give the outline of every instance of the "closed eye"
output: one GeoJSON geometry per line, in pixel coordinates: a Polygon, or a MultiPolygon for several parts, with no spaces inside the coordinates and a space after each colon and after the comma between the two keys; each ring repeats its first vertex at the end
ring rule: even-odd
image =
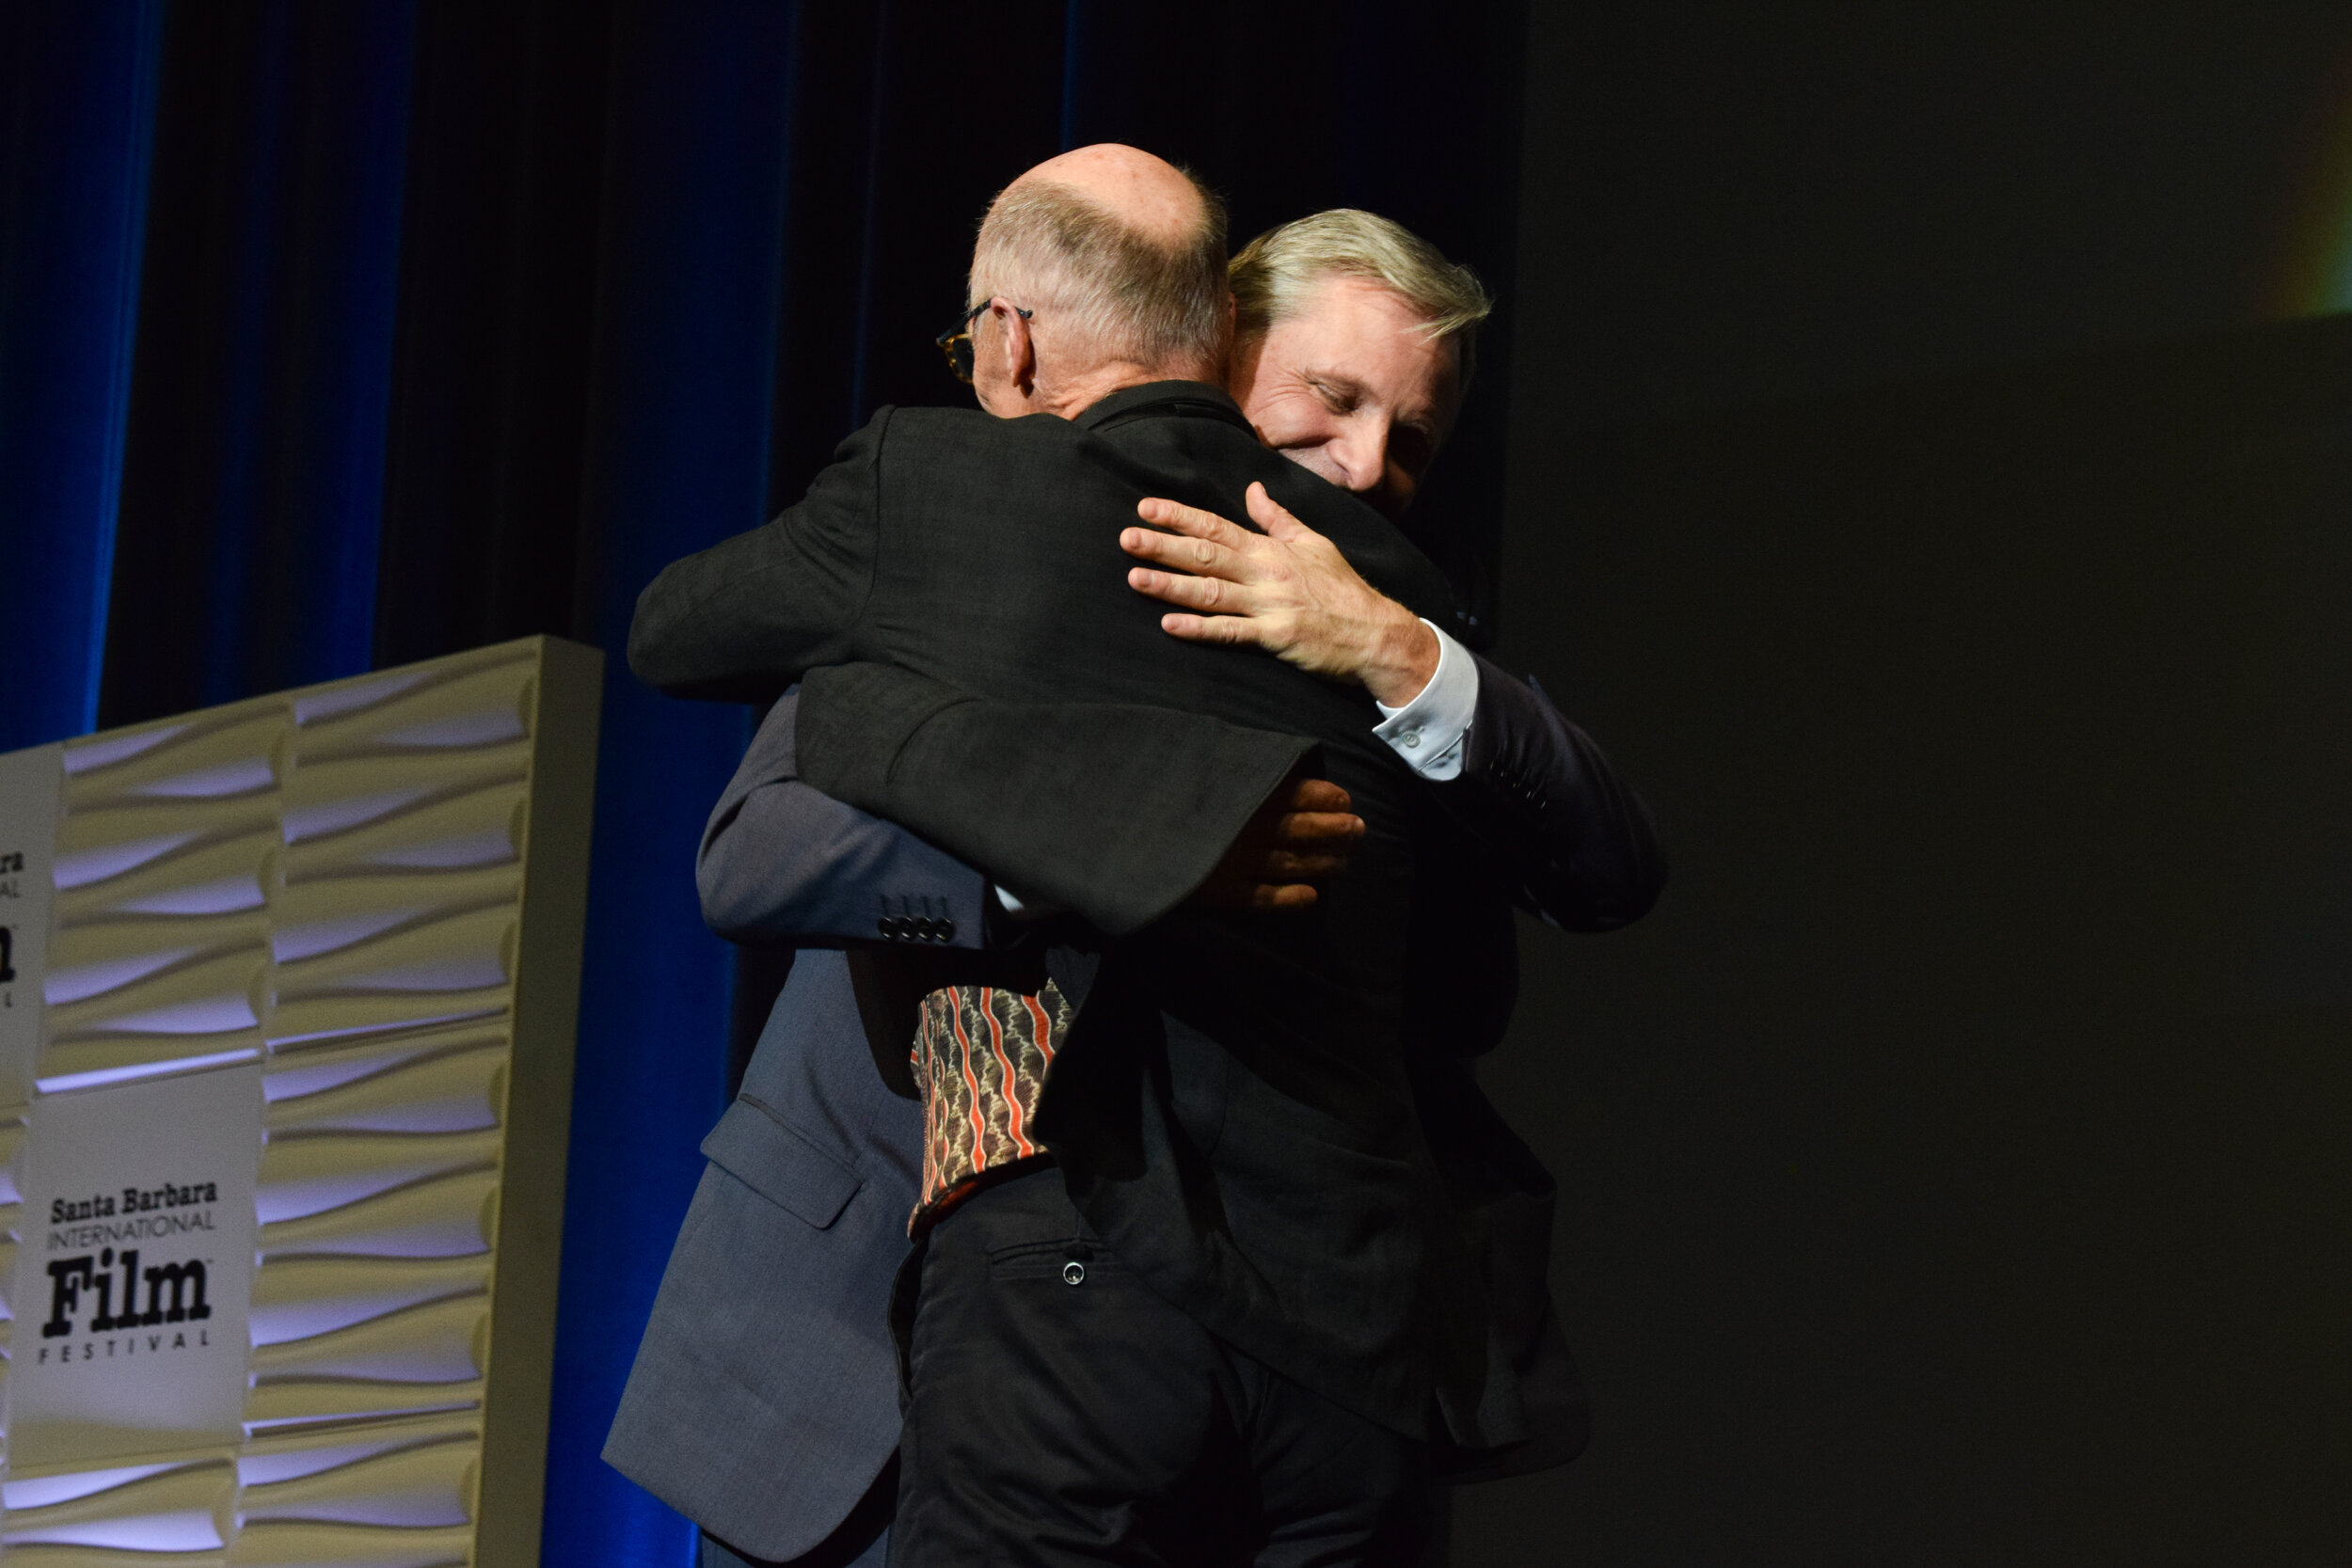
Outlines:
{"type": "Polygon", "coordinates": [[[1321,378],[1309,377],[1307,383],[1310,388],[1330,412],[1343,415],[1354,412],[1359,401],[1359,395],[1351,388],[1343,388],[1321,378]]]}

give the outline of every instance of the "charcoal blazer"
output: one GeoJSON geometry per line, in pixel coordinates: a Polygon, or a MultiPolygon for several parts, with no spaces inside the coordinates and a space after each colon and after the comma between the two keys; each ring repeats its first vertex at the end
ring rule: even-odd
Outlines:
{"type": "MultiPolygon", "coordinates": [[[[1313,768],[1347,788],[1369,829],[1348,874],[1305,916],[1233,920],[1176,909],[1060,972],[1083,1000],[1039,1121],[1087,1221],[1154,1290],[1232,1344],[1340,1403],[1414,1436],[1426,1433],[1437,1355],[1434,1296],[1459,1270],[1399,1042],[1415,882],[1416,777],[1366,727],[1360,698],[1252,651],[1171,642],[1152,603],[1116,590],[1126,563],[1116,538],[1141,498],[1158,494],[1239,517],[1252,481],[1336,545],[1373,586],[1443,625],[1454,613],[1442,578],[1391,526],[1359,501],[1265,449],[1220,389],[1168,382],[1117,393],[1075,419],[997,420],[972,410],[885,410],[844,446],[803,500],[770,525],[673,565],[641,597],[630,658],[641,676],[676,694],[760,696],[816,668],[866,662],[1008,704],[1152,705],[1314,742],[1313,768]]],[[[1136,858],[1149,863],[1191,836],[1172,828],[1196,802],[1148,791],[1135,801],[1136,858]]],[[[923,771],[957,752],[926,750],[920,722],[902,752],[880,765],[884,781],[930,796],[923,771]]],[[[1184,776],[1180,743],[1152,753],[1147,731],[1142,779],[1184,776]]],[[[873,689],[876,705],[909,700],[883,682],[873,689]]],[[[803,712],[803,768],[817,764],[803,712]]]]}

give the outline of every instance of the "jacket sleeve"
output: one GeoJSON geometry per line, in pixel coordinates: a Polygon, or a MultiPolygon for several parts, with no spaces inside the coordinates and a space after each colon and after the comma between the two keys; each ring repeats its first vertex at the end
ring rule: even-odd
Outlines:
{"type": "Polygon", "coordinates": [[[697,859],[696,877],[705,921],[719,934],[736,942],[785,942],[803,946],[832,946],[853,941],[971,948],[985,945],[987,888],[981,874],[907,831],[831,799],[799,779],[795,744],[798,692],[790,692],[771,708],[708,821],[697,859]]]}
{"type": "Polygon", "coordinates": [[[1522,681],[1479,656],[1479,695],[1459,780],[1431,788],[1457,792],[1474,832],[1513,873],[1518,899],[1529,910],[1567,929],[1605,932],[1636,921],[1653,906],[1666,880],[1666,858],[1652,814],[1589,737],[1563,717],[1533,679],[1522,681]]]}
{"type": "Polygon", "coordinates": [[[984,871],[1022,897],[1067,909],[1109,936],[1133,932],[1173,908],[1203,881],[1262,804],[1315,750],[1306,738],[1242,728],[1207,717],[1144,705],[980,701],[936,681],[879,664],[851,664],[812,671],[801,693],[797,740],[803,778],[830,796],[903,825],[984,871]]]}
{"type": "Polygon", "coordinates": [[[873,578],[881,457],[893,410],[885,406],[869,424],[844,442],[802,500],[768,524],[672,563],[640,594],[628,640],[628,663],[639,678],[674,696],[745,701],[771,701],[808,668],[850,657],[851,636],[873,578]]]}

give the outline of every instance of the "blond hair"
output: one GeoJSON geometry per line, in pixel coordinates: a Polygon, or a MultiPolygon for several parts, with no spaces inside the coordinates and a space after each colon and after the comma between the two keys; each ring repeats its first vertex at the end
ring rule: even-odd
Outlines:
{"type": "Polygon", "coordinates": [[[1330,277],[1359,277],[1391,290],[1423,317],[1422,331],[1432,340],[1454,340],[1459,345],[1462,385],[1466,388],[1473,366],[1476,332],[1494,306],[1482,281],[1469,266],[1449,261],[1436,247],[1395,222],[1367,211],[1342,208],[1319,212],[1261,233],[1232,258],[1228,273],[1236,307],[1236,334],[1246,341],[1299,313],[1311,291],[1330,277]]]}
{"type": "Polygon", "coordinates": [[[1173,245],[1154,241],[1067,184],[1034,179],[1012,185],[993,203],[982,222],[969,277],[973,300],[1003,295],[1016,305],[1052,314],[1046,319],[1104,356],[1155,369],[1180,368],[1215,377],[1221,372],[1228,345],[1226,214],[1221,199],[1194,181],[1201,204],[1200,221],[1173,245]]]}

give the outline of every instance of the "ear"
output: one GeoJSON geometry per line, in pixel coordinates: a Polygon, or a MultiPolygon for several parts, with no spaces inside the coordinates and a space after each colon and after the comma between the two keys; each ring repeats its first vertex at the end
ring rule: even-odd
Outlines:
{"type": "Polygon", "coordinates": [[[1000,352],[1006,382],[1025,400],[1034,396],[1037,374],[1037,356],[1029,321],[999,297],[991,300],[991,312],[1000,327],[1000,352]]]}

